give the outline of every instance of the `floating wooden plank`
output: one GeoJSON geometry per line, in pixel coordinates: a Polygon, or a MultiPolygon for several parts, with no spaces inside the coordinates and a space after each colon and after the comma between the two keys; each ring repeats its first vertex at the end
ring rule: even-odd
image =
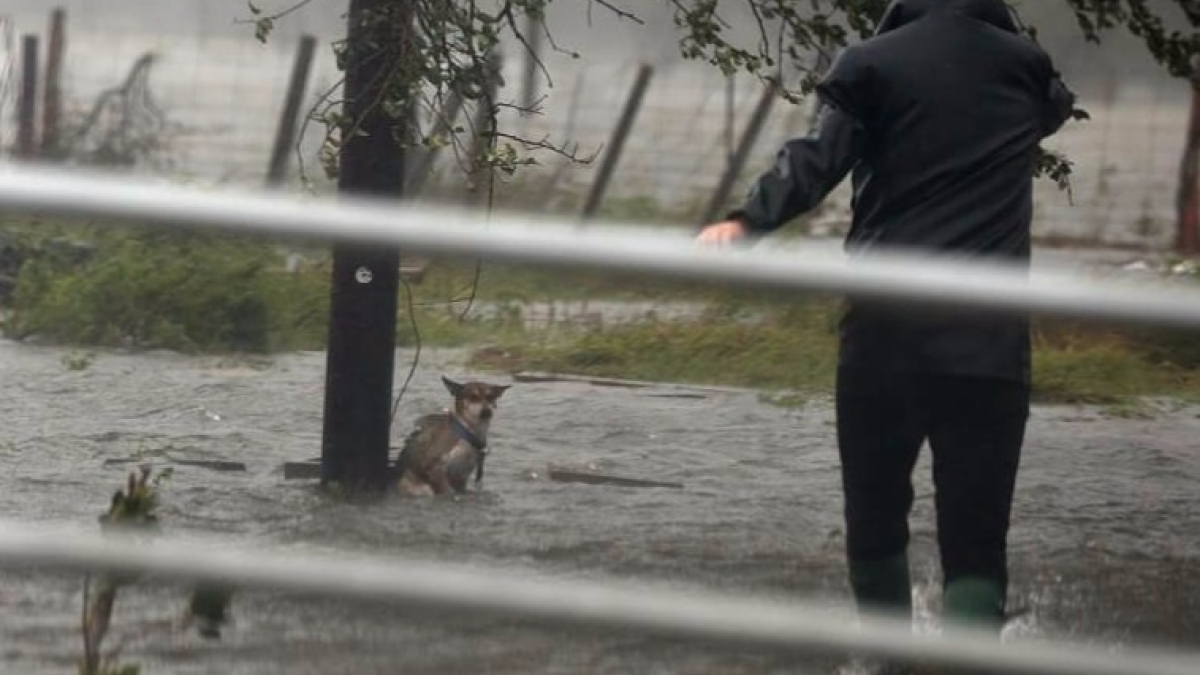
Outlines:
{"type": "Polygon", "coordinates": [[[623,487],[661,488],[683,489],[684,485],[680,483],[648,480],[587,471],[549,466],[547,470],[547,476],[552,480],[557,482],[589,484],[594,485],[611,485],[623,487]]]}
{"type": "Polygon", "coordinates": [[[528,383],[551,383],[560,382],[585,384],[602,387],[613,387],[635,389],[651,389],[668,390],[646,394],[647,396],[666,398],[702,398],[707,394],[717,393],[736,394],[758,393],[759,390],[750,388],[712,385],[686,384],[674,382],[647,381],[561,373],[530,371],[522,371],[511,375],[514,381],[528,383]]]}
{"type": "MultiPolygon", "coordinates": [[[[245,464],[241,462],[218,460],[195,460],[177,459],[169,457],[158,457],[158,459],[173,465],[190,466],[221,472],[244,472],[248,469],[245,464]]],[[[146,463],[151,458],[111,458],[104,461],[104,466],[115,466],[134,463],[146,463]]]]}
{"type": "MultiPolygon", "coordinates": [[[[592,471],[549,466],[546,475],[550,480],[557,482],[626,487],[683,489],[685,485],[675,482],[657,481],[600,473],[592,471]]],[[[283,466],[284,480],[319,480],[321,476],[321,467],[319,461],[305,461],[301,462],[286,462],[283,466]]]]}
{"type": "Polygon", "coordinates": [[[321,477],[321,466],[319,462],[285,462],[283,466],[284,480],[319,480],[321,477]]]}
{"type": "Polygon", "coordinates": [[[530,383],[561,382],[582,383],[597,386],[604,386],[634,388],[647,388],[655,385],[651,383],[631,380],[554,373],[532,372],[520,372],[512,375],[513,380],[517,382],[530,383]]]}
{"type": "MultiPolygon", "coordinates": [[[[321,469],[321,464],[319,460],[309,460],[311,461],[291,462],[285,462],[282,467],[285,480],[320,480],[322,476],[321,469]]],[[[394,462],[389,461],[388,468],[390,472],[394,472],[395,468],[394,462]]]]}
{"type": "Polygon", "coordinates": [[[218,460],[187,460],[179,459],[170,461],[174,464],[204,468],[215,471],[226,472],[243,472],[247,470],[246,465],[241,462],[218,460]]]}

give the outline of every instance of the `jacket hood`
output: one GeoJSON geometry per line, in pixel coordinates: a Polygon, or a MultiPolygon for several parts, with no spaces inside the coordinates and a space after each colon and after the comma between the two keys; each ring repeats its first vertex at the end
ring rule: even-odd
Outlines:
{"type": "Polygon", "coordinates": [[[942,12],[952,12],[988,23],[1000,29],[1014,34],[1018,33],[1018,28],[1004,0],[892,0],[874,34],[879,35],[896,29],[930,15],[942,12]]]}

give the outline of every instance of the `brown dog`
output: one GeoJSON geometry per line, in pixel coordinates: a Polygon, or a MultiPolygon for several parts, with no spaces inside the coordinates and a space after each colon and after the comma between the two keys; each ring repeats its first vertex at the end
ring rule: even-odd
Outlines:
{"type": "Polygon", "coordinates": [[[399,476],[398,490],[405,495],[423,496],[466,492],[470,476],[474,473],[477,485],[481,480],[487,448],[487,433],[500,397],[509,387],[474,381],[460,384],[443,376],[443,383],[454,399],[453,410],[421,417],[405,441],[398,459],[396,469],[399,476]]]}

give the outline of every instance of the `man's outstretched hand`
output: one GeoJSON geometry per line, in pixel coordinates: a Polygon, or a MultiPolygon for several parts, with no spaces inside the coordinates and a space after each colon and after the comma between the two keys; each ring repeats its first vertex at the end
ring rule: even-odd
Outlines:
{"type": "Polygon", "coordinates": [[[727,220],[704,227],[696,237],[696,242],[701,245],[722,246],[728,246],[745,239],[748,233],[744,224],[737,220],[727,220]]]}

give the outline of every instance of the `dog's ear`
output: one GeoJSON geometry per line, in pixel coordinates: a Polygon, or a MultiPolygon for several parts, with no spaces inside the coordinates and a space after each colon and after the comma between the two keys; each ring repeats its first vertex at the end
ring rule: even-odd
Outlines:
{"type": "Polygon", "coordinates": [[[489,398],[494,401],[501,397],[505,391],[509,389],[512,385],[491,385],[489,389],[489,398]]]}
{"type": "Polygon", "coordinates": [[[452,380],[442,375],[442,380],[446,388],[453,397],[457,399],[462,397],[463,391],[463,385],[452,380]]]}

